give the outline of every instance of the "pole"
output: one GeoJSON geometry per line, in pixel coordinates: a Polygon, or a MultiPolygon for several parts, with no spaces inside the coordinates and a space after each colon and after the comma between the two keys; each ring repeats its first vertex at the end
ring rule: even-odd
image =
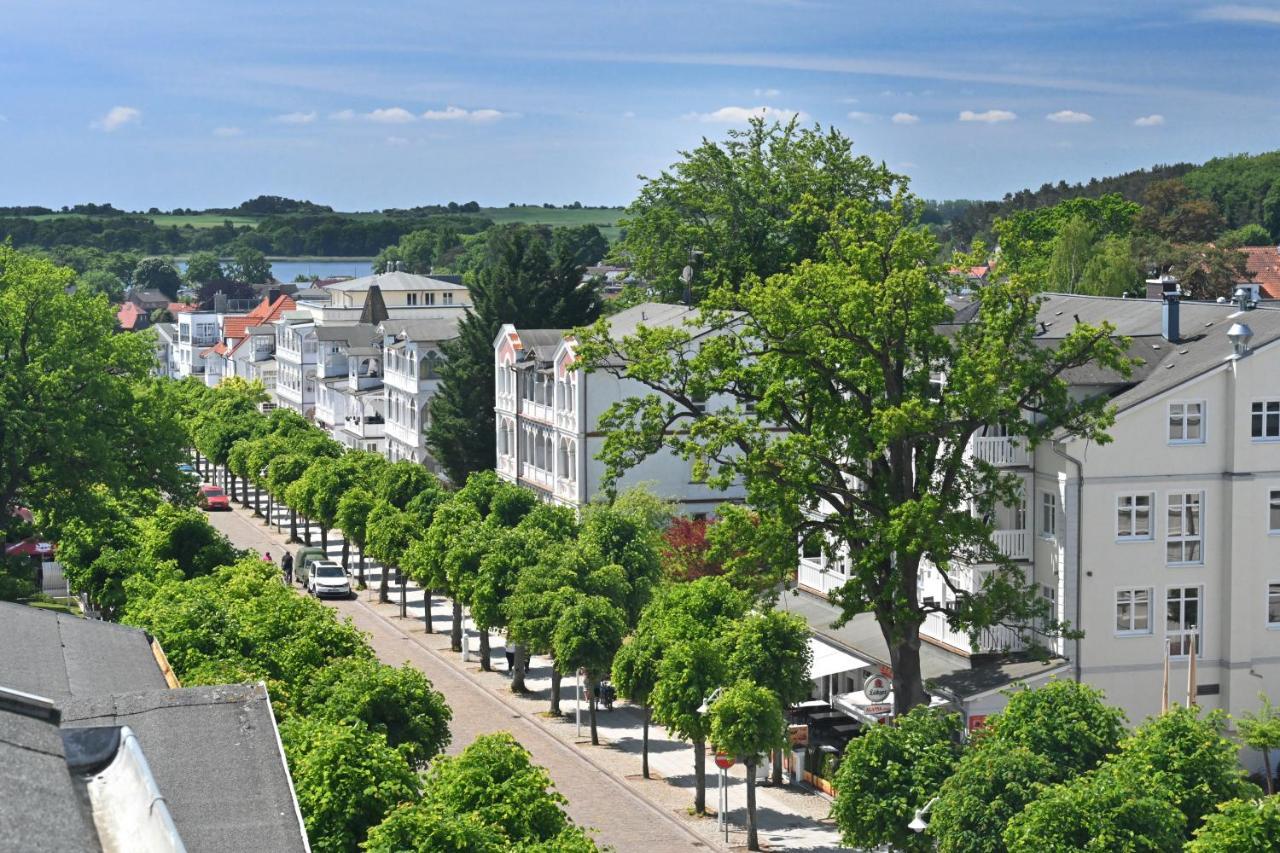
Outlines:
{"type": "Polygon", "coordinates": [[[400,618],[407,618],[406,585],[406,577],[402,571],[399,574],[400,585],[400,618]]]}
{"type": "Polygon", "coordinates": [[[719,768],[717,791],[717,830],[721,829],[725,821],[724,804],[725,771],[719,768]]]}
{"type": "Polygon", "coordinates": [[[724,840],[727,845],[729,840],[728,799],[729,793],[727,779],[727,770],[721,769],[721,775],[723,786],[723,796],[722,809],[724,816],[722,824],[724,835],[724,840]]]}
{"type": "Polygon", "coordinates": [[[575,687],[575,706],[576,728],[576,737],[581,737],[581,689],[582,685],[581,678],[581,671],[579,670],[576,676],[575,687]]]}
{"type": "Polygon", "coordinates": [[[1163,668],[1163,679],[1161,709],[1162,714],[1167,713],[1169,709],[1169,689],[1170,659],[1168,645],[1166,641],[1163,668]]]}
{"type": "Polygon", "coordinates": [[[459,610],[462,625],[460,633],[462,645],[462,658],[463,662],[470,662],[470,657],[469,636],[466,624],[466,608],[462,606],[459,610]]]}

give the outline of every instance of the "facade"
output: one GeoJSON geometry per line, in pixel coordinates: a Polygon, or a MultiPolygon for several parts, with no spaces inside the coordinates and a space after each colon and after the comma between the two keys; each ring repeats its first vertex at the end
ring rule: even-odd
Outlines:
{"type": "Polygon", "coordinates": [[[317,354],[316,323],[307,311],[298,310],[285,312],[275,323],[275,356],[277,364],[277,378],[273,401],[277,406],[289,408],[307,417],[313,416],[316,402],[316,374],[317,354]]]}
{"type": "MultiPolygon", "coordinates": [[[[1170,703],[1187,701],[1188,666],[1194,644],[1197,663],[1196,703],[1236,714],[1257,707],[1257,692],[1280,693],[1280,500],[1280,398],[1275,379],[1280,370],[1280,311],[1237,304],[1181,303],[1175,293],[1165,301],[1050,295],[1039,309],[1046,341],[1066,336],[1077,323],[1112,323],[1130,342],[1130,356],[1142,359],[1129,378],[1087,367],[1067,377],[1077,395],[1107,394],[1118,411],[1109,444],[1099,445],[1061,434],[1031,450],[1021,440],[984,429],[971,438],[970,454],[1022,477],[1023,503],[996,510],[994,542],[1041,592],[1057,618],[1085,631],[1082,640],[1045,639],[1054,654],[1067,663],[1064,674],[1099,688],[1135,722],[1160,711],[1166,651],[1170,661],[1170,703]]],[[[974,651],[966,637],[950,631],[939,613],[922,625],[921,636],[932,648],[974,658],[1020,648],[1020,638],[1001,628],[985,632],[974,651]]],[[[797,578],[804,589],[819,599],[848,579],[843,559],[803,548],[797,578]]],[[[945,605],[955,598],[935,569],[925,569],[920,580],[919,596],[945,605]]],[[[952,582],[974,590],[987,566],[952,572],[952,582]]]]}
{"type": "Polygon", "coordinates": [[[409,459],[438,472],[440,467],[431,456],[425,444],[424,433],[429,421],[429,401],[438,389],[440,378],[439,370],[444,358],[440,345],[458,335],[459,319],[401,320],[387,319],[379,327],[384,347],[384,369],[386,450],[389,461],[409,459]]]}
{"type": "Polygon", "coordinates": [[[154,371],[157,376],[165,378],[178,378],[177,331],[177,323],[160,323],[155,325],[155,332],[154,347],[156,358],[156,364],[154,371]]]}
{"type": "MultiPolygon", "coordinates": [[[[496,470],[500,477],[532,488],[543,500],[580,509],[601,493],[605,465],[598,458],[606,437],[597,427],[601,416],[613,403],[646,393],[646,389],[630,380],[621,380],[600,371],[589,373],[573,369],[577,358],[575,338],[561,330],[526,330],[506,323],[495,340],[495,423],[497,443],[496,470]]],[[[665,449],[628,471],[618,483],[619,490],[641,483],[649,483],[657,495],[676,501],[682,513],[695,516],[711,514],[720,503],[741,500],[746,493],[739,485],[720,492],[694,480],[691,464],[665,449]]],[[[633,333],[637,326],[679,325],[696,313],[684,305],[645,303],[610,317],[611,330],[620,337],[633,333]]]]}
{"type": "Polygon", "coordinates": [[[219,343],[221,331],[221,314],[210,311],[198,311],[181,314],[175,317],[177,332],[177,340],[175,349],[176,377],[180,379],[195,376],[204,379],[206,374],[206,361],[203,352],[219,343]]]}

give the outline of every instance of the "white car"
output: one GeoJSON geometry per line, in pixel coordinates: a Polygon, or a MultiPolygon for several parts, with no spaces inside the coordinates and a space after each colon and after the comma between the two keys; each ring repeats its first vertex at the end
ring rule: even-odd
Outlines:
{"type": "Polygon", "coordinates": [[[321,560],[311,564],[307,580],[307,589],[310,594],[319,598],[349,598],[353,596],[353,590],[350,577],[342,565],[337,562],[329,560],[321,560]]]}

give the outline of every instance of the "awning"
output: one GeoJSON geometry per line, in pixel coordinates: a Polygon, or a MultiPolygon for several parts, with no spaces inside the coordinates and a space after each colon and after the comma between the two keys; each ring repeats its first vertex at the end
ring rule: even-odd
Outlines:
{"type": "Polygon", "coordinates": [[[833,674],[860,669],[873,664],[810,636],[808,643],[812,658],[808,677],[815,680],[833,674]]]}

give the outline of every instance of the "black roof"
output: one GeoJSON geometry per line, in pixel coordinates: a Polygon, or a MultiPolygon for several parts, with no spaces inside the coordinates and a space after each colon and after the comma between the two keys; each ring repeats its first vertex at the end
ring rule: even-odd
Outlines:
{"type": "Polygon", "coordinates": [[[112,623],[88,620],[67,614],[0,601],[0,685],[51,699],[58,703],[77,698],[87,698],[118,691],[165,689],[167,683],[144,631],[112,623]]]}

